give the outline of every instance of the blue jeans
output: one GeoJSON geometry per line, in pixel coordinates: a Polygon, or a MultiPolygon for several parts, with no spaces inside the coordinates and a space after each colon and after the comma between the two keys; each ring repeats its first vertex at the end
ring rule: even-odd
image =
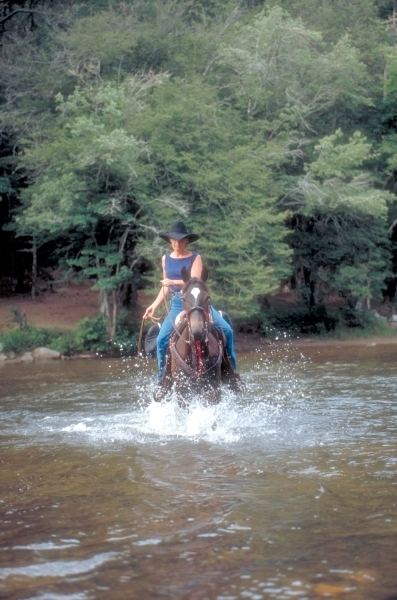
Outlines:
{"type": "MultiPolygon", "coordinates": [[[[169,312],[162,324],[157,339],[157,348],[158,378],[161,383],[165,366],[167,349],[170,338],[174,328],[175,319],[183,309],[183,303],[181,298],[177,295],[173,295],[169,312]]],[[[233,368],[237,370],[237,361],[234,344],[234,333],[231,327],[222,317],[217,310],[211,307],[211,313],[214,325],[224,333],[226,341],[226,350],[230,358],[233,368]]]]}

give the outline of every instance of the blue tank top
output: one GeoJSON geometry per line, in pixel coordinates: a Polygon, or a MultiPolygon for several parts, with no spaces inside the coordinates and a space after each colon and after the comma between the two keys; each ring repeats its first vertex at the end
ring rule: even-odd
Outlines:
{"type": "MultiPolygon", "coordinates": [[[[189,271],[189,274],[194,261],[198,254],[193,252],[191,256],[183,258],[173,258],[169,255],[165,255],[165,274],[168,279],[177,280],[182,280],[182,275],[181,273],[184,266],[189,271]]],[[[174,292],[179,292],[182,288],[181,284],[175,286],[171,286],[171,290],[174,292]]]]}

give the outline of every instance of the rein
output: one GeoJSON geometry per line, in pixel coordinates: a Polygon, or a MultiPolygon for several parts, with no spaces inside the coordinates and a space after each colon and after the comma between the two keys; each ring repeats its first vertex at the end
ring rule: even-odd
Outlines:
{"type": "Polygon", "coordinates": [[[221,340],[219,338],[218,343],[218,353],[217,357],[216,362],[207,369],[204,369],[204,366],[202,358],[202,350],[200,342],[193,342],[200,345],[200,351],[198,361],[199,369],[196,370],[191,367],[180,354],[177,349],[174,342],[172,343],[170,348],[171,352],[177,363],[185,373],[186,375],[195,380],[199,379],[207,373],[219,366],[222,360],[223,352],[223,348],[221,340]]]}

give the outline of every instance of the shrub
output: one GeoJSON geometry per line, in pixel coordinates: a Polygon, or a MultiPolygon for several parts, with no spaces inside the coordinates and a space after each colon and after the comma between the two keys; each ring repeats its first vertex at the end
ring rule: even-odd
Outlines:
{"type": "Polygon", "coordinates": [[[348,337],[365,337],[370,335],[387,336],[391,336],[396,335],[396,331],[390,325],[387,318],[378,315],[371,311],[354,311],[354,315],[351,315],[350,310],[347,315],[344,312],[343,317],[332,333],[333,337],[341,338],[348,337]]]}
{"type": "Polygon", "coordinates": [[[320,305],[311,311],[304,307],[269,309],[263,311],[261,315],[261,330],[267,335],[274,333],[287,332],[293,335],[300,334],[317,334],[330,331],[334,329],[337,323],[337,317],[320,305]]]}
{"type": "Polygon", "coordinates": [[[127,354],[131,354],[135,348],[137,336],[135,331],[122,322],[118,324],[115,338],[111,340],[108,339],[105,318],[99,314],[96,318],[86,318],[80,321],[76,329],[72,332],[62,335],[57,342],[57,349],[64,354],[70,354],[77,351],[87,351],[103,353],[127,354]]]}
{"type": "Polygon", "coordinates": [[[4,352],[11,352],[20,353],[31,350],[37,347],[44,346],[52,348],[55,348],[55,341],[60,334],[56,331],[51,329],[31,327],[32,326],[27,326],[21,329],[17,328],[9,329],[0,335],[0,343],[4,352]]]}
{"type": "Polygon", "coordinates": [[[128,326],[123,321],[118,325],[115,339],[109,340],[107,336],[105,320],[101,315],[94,318],[86,318],[80,321],[76,329],[72,331],[63,332],[58,330],[28,326],[22,328],[11,328],[0,335],[0,350],[7,353],[13,352],[19,354],[41,346],[45,346],[67,355],[76,352],[87,351],[120,354],[130,354],[134,351],[137,341],[137,333],[133,326],[128,326]]]}
{"type": "Polygon", "coordinates": [[[357,310],[350,308],[331,308],[319,305],[310,310],[303,306],[291,308],[274,308],[263,310],[261,314],[261,329],[264,334],[270,337],[285,332],[294,335],[301,334],[346,336],[359,334],[364,335],[385,335],[390,334],[391,329],[386,319],[378,316],[371,311],[357,310]]]}
{"type": "Polygon", "coordinates": [[[113,349],[118,353],[124,355],[128,355],[136,350],[138,342],[138,331],[140,324],[133,321],[130,321],[128,311],[124,310],[119,312],[120,313],[117,325],[115,338],[111,342],[113,349]]]}
{"type": "Polygon", "coordinates": [[[108,350],[109,343],[107,338],[106,329],[106,325],[104,317],[100,315],[93,318],[86,318],[80,321],[77,328],[74,333],[74,338],[75,350],[95,351],[100,352],[108,350]]]}

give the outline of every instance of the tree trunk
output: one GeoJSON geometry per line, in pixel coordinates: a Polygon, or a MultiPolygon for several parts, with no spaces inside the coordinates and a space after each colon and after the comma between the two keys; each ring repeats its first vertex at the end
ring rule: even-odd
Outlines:
{"type": "Polygon", "coordinates": [[[110,324],[110,338],[113,340],[116,334],[117,320],[118,312],[117,291],[113,290],[112,295],[112,314],[110,324]]]}
{"type": "Polygon", "coordinates": [[[109,321],[110,315],[109,304],[109,300],[107,292],[103,290],[100,290],[99,294],[100,314],[104,316],[107,321],[109,321]]]}
{"type": "Polygon", "coordinates": [[[31,296],[34,301],[35,300],[37,293],[37,244],[35,239],[33,236],[32,241],[32,273],[31,296]]]}
{"type": "Polygon", "coordinates": [[[110,294],[102,290],[100,292],[100,314],[103,315],[106,321],[106,328],[107,334],[109,339],[113,339],[116,335],[116,331],[118,314],[118,298],[116,289],[110,293],[110,294]]]}

